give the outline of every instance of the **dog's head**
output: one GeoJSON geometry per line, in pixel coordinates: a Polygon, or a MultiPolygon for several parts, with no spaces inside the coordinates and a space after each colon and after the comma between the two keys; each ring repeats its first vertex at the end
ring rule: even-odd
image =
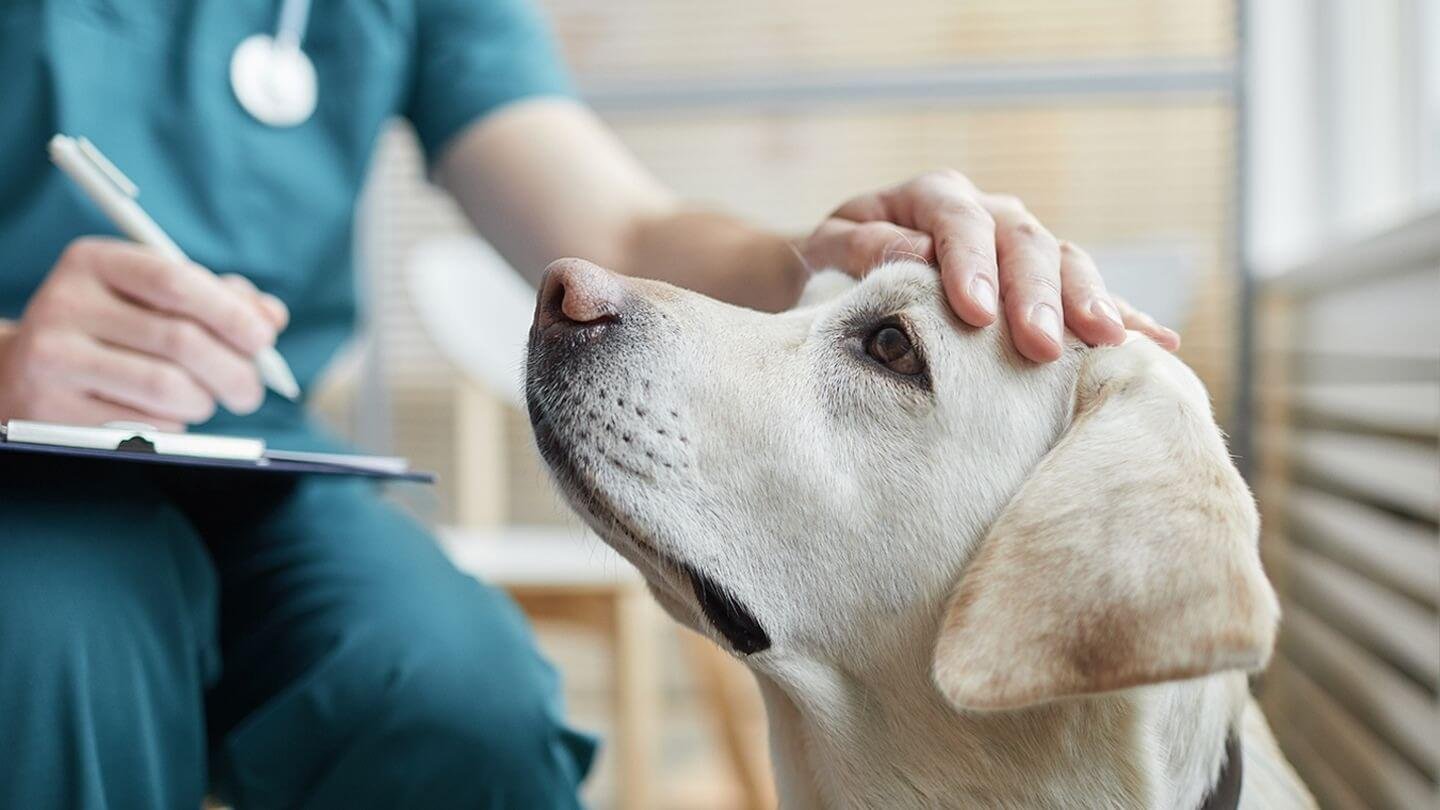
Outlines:
{"type": "Polygon", "coordinates": [[[1056,364],[1034,365],[1015,354],[1001,328],[975,330],[956,321],[943,301],[934,270],[914,262],[885,265],[858,284],[835,274],[817,274],[798,309],[774,315],[737,308],[659,283],[623,278],[578,260],[562,260],[547,270],[530,340],[526,395],[540,448],[569,498],[604,538],[641,569],[659,601],[675,618],[726,645],[763,672],[819,659],[849,672],[882,671],[899,657],[930,656],[936,685],[957,707],[997,709],[1264,664],[1272,644],[1278,608],[1259,566],[1255,508],[1224,447],[1200,382],[1177,360],[1138,336],[1120,348],[1089,349],[1073,344],[1056,364]]]}

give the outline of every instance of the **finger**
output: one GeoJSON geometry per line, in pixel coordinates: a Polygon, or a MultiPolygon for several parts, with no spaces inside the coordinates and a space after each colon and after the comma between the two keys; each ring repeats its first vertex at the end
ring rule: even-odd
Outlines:
{"type": "Polygon", "coordinates": [[[1060,265],[1061,295],[1066,326],[1089,345],[1118,345],[1125,340],[1125,329],[1118,310],[1107,291],[1093,259],[1084,251],[1066,240],[1060,243],[1060,265]]]}
{"type": "Polygon", "coordinates": [[[78,392],[57,398],[45,406],[45,413],[36,416],[49,421],[86,426],[98,426],[113,422],[135,422],[147,424],[166,432],[184,432],[185,424],[176,421],[160,418],[155,415],[123,405],[110,402],[95,396],[78,392]]]}
{"type": "Polygon", "coordinates": [[[961,176],[940,175],[924,177],[901,189],[891,203],[897,214],[912,219],[918,229],[929,234],[934,241],[942,282],[948,302],[960,318],[973,326],[985,326],[994,322],[998,310],[999,286],[994,217],[978,202],[971,184],[961,176]]]}
{"type": "Polygon", "coordinates": [[[1136,309],[1125,300],[1115,297],[1114,300],[1126,327],[1146,335],[1164,348],[1171,351],[1178,350],[1181,344],[1181,338],[1177,332],[1161,325],[1148,315],[1136,309]]]}
{"type": "Polygon", "coordinates": [[[105,345],[85,336],[75,335],[67,347],[67,376],[70,383],[93,396],[134,409],[162,420],[192,424],[207,421],[214,413],[214,400],[195,380],[178,365],[143,354],[105,345]]]}
{"type": "Polygon", "coordinates": [[[996,237],[998,253],[1001,294],[1005,302],[1008,323],[1014,344],[1021,354],[1036,362],[1047,362],[1059,358],[1063,348],[1063,326],[1060,293],[1060,254],[1058,242],[1025,210],[1003,209],[997,213],[996,237]]]}
{"type": "Polygon", "coordinates": [[[273,344],[277,331],[255,306],[207,270],[195,264],[171,262],[157,256],[151,251],[133,246],[121,245],[97,254],[96,271],[103,282],[113,290],[148,307],[195,320],[247,356],[273,344]]]}
{"type": "Polygon", "coordinates": [[[275,328],[277,332],[283,331],[289,322],[289,309],[278,297],[261,291],[246,277],[236,274],[227,274],[220,277],[222,281],[240,293],[251,299],[275,328]]]}
{"type": "Polygon", "coordinates": [[[263,401],[264,391],[254,362],[191,320],[161,314],[113,297],[90,318],[90,334],[106,344],[136,351],[176,363],[231,412],[242,415],[254,412],[263,401]]]}
{"type": "Polygon", "coordinates": [[[830,217],[843,219],[858,223],[876,221],[895,221],[895,216],[887,207],[885,194],[893,193],[893,188],[877,194],[867,194],[851,199],[839,207],[830,217]]]}
{"type": "Polygon", "coordinates": [[[821,224],[806,242],[805,259],[814,268],[834,268],[856,277],[862,277],[875,267],[885,262],[903,257],[928,262],[933,259],[933,243],[926,234],[884,222],[857,223],[833,218],[821,224]]]}

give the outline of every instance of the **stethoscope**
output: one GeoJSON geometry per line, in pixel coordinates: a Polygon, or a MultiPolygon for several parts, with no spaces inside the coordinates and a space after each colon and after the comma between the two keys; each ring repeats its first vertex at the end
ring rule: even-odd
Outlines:
{"type": "Polygon", "coordinates": [[[235,50],[230,61],[230,79],[235,96],[243,108],[258,121],[274,127],[290,127],[303,123],[314,113],[317,103],[317,78],[314,65],[301,48],[312,0],[283,0],[277,21],[275,35],[257,34],[246,38],[235,50]]]}

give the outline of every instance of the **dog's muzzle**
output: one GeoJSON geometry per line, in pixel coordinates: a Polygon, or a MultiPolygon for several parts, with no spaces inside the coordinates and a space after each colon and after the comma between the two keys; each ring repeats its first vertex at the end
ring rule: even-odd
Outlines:
{"type": "MultiPolygon", "coordinates": [[[[620,277],[588,261],[564,258],[551,264],[543,274],[530,340],[527,380],[527,403],[541,453],[572,500],[578,500],[595,523],[629,524],[624,515],[615,514],[607,499],[582,468],[602,463],[652,484],[660,473],[684,469],[688,440],[673,422],[649,423],[666,411],[675,419],[675,411],[644,401],[652,386],[646,377],[637,382],[632,367],[619,359],[634,348],[636,339],[653,320],[642,301],[635,300],[620,277]],[[595,445],[607,431],[622,440],[602,452],[595,445]],[[602,401],[592,393],[596,387],[610,392],[602,401]]],[[[667,561],[682,571],[705,618],[738,654],[749,655],[770,648],[771,639],[752,613],[725,588],[683,561],[667,561]]],[[[653,544],[637,543],[655,554],[653,544]]]]}

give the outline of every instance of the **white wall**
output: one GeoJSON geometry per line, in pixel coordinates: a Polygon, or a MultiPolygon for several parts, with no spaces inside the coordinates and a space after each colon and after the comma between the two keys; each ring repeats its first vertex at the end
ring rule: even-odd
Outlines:
{"type": "Polygon", "coordinates": [[[1440,56],[1440,15],[1435,0],[1250,0],[1246,10],[1249,126],[1247,134],[1250,264],[1262,273],[1274,272],[1336,244],[1408,218],[1418,209],[1440,203],[1440,56]]]}

